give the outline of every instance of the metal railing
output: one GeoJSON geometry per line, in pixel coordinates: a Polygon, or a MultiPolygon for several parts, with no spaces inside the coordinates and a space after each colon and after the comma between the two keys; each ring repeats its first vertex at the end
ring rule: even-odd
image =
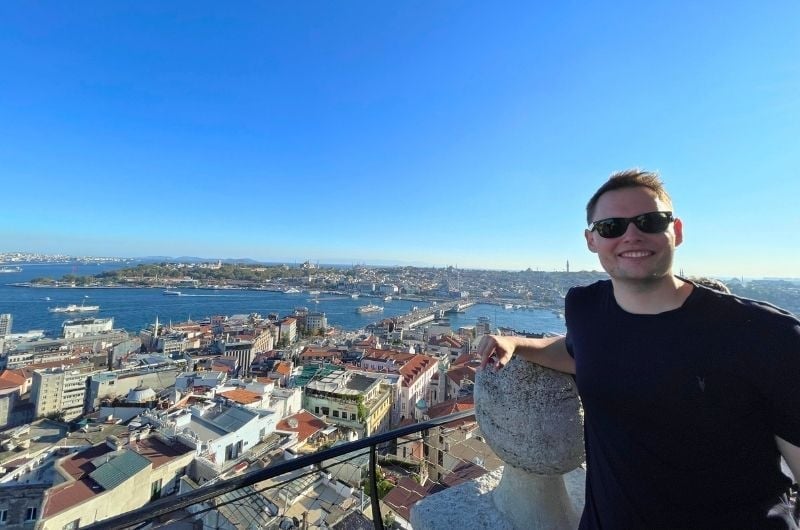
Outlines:
{"type": "Polygon", "coordinates": [[[85,528],[90,529],[117,529],[134,528],[197,504],[209,501],[222,495],[295,471],[363,449],[369,449],[369,488],[372,510],[372,520],[376,529],[384,530],[383,519],[381,515],[378,495],[377,448],[396,439],[417,433],[425,434],[428,430],[459,420],[474,417],[474,410],[468,410],[406,426],[391,431],[333,447],[311,454],[302,456],[236,477],[202,486],[195,490],[175,496],[165,497],[151,502],[142,507],[114,517],[93,523],[85,528]]]}

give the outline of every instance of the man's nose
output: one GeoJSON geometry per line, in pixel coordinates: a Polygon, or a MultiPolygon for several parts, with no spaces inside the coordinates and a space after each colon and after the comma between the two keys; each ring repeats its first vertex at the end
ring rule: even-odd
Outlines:
{"type": "Polygon", "coordinates": [[[623,240],[627,241],[632,240],[638,240],[642,239],[644,233],[636,226],[634,222],[629,222],[623,235],[623,240]]]}

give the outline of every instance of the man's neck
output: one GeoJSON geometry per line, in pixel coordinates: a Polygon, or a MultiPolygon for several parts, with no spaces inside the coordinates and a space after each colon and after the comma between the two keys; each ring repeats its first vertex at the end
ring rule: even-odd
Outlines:
{"type": "Polygon", "coordinates": [[[692,284],[685,282],[671,274],[660,278],[643,281],[612,279],[614,296],[619,306],[625,311],[635,314],[656,314],[680,308],[693,289],[692,284]]]}

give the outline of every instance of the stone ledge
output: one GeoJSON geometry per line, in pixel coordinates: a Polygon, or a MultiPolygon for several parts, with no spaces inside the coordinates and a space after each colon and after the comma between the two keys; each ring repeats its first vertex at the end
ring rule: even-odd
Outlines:
{"type": "MultiPolygon", "coordinates": [[[[492,495],[499,483],[504,469],[500,468],[495,471],[422,499],[413,506],[411,512],[411,526],[416,530],[438,530],[442,529],[481,530],[488,528],[495,530],[528,530],[514,528],[511,522],[496,508],[492,495]]],[[[577,514],[582,513],[585,500],[585,470],[580,467],[564,475],[564,479],[568,495],[577,514]]]]}

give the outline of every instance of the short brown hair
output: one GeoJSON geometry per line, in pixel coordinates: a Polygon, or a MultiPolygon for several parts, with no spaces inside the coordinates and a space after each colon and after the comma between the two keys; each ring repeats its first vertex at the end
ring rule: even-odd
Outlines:
{"type": "Polygon", "coordinates": [[[646,171],[638,168],[634,168],[614,173],[609,177],[608,181],[601,186],[590,199],[586,206],[587,224],[591,224],[593,221],[594,210],[599,199],[604,193],[618,189],[636,187],[644,187],[654,192],[659,199],[671,206],[672,201],[663,184],[658,174],[659,173],[646,171]]]}

